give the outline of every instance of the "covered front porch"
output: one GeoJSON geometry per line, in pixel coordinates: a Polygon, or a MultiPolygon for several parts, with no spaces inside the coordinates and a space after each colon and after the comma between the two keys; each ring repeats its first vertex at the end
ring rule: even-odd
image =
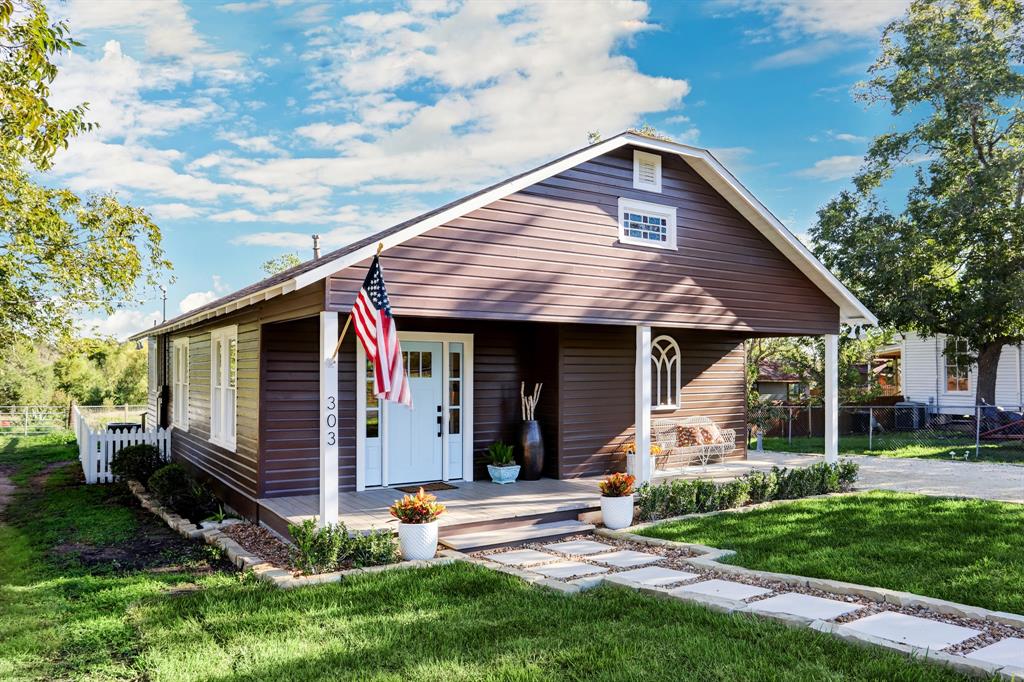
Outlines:
{"type": "MultiPolygon", "coordinates": [[[[532,518],[573,518],[599,507],[599,477],[561,479],[545,478],[535,481],[519,481],[511,485],[497,485],[488,481],[459,481],[454,489],[433,492],[449,511],[440,518],[440,525],[448,529],[459,527],[528,521],[532,518]]],[[[345,523],[350,530],[365,530],[390,527],[395,523],[388,511],[389,506],[404,493],[392,488],[343,493],[338,500],[338,521],[345,523]]],[[[753,470],[768,471],[772,466],[801,467],[814,463],[815,458],[796,455],[765,454],[761,456],[709,464],[706,469],[693,467],[670,474],[657,474],[652,481],[702,478],[722,481],[733,479],[753,470]]],[[[288,524],[296,524],[319,515],[319,495],[312,494],[259,499],[260,519],[279,532],[286,533],[288,524]]]]}

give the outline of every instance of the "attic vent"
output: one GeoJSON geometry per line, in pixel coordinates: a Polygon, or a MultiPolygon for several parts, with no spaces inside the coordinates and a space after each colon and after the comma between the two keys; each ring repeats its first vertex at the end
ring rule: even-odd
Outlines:
{"type": "Polygon", "coordinates": [[[633,184],[634,188],[661,193],[661,155],[634,150],[634,173],[633,184]]]}

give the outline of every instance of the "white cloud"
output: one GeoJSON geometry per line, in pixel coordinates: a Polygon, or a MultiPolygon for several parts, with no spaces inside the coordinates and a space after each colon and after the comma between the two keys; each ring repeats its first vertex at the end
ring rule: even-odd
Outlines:
{"type": "Polygon", "coordinates": [[[172,220],[199,217],[203,213],[195,207],[182,203],[158,203],[148,205],[147,207],[150,213],[157,219],[172,220]]]}
{"type": "Polygon", "coordinates": [[[798,171],[797,174],[806,177],[827,181],[850,179],[861,167],[863,157],[858,155],[838,155],[817,161],[812,167],[798,171]]]}
{"type": "Polygon", "coordinates": [[[257,153],[280,154],[284,152],[275,144],[276,140],[273,135],[253,136],[247,136],[234,132],[227,131],[219,134],[217,138],[227,141],[245,151],[257,153]]]}
{"type": "Polygon", "coordinates": [[[309,140],[319,147],[324,148],[332,148],[340,145],[366,132],[366,128],[360,123],[351,122],[346,124],[335,125],[324,123],[309,124],[295,129],[295,133],[309,140]]]}
{"type": "Polygon", "coordinates": [[[875,38],[887,23],[900,16],[910,4],[909,0],[719,0],[720,5],[745,11],[751,11],[766,15],[783,38],[791,38],[796,34],[816,36],[837,35],[875,38]]]}
{"type": "Polygon", "coordinates": [[[122,341],[126,339],[133,334],[144,330],[161,321],[161,314],[159,310],[147,312],[136,310],[117,310],[106,317],[96,317],[81,319],[77,325],[82,335],[103,336],[111,336],[122,341]]]}
{"type": "Polygon", "coordinates": [[[854,143],[862,143],[867,141],[866,137],[848,133],[833,133],[832,131],[828,131],[830,136],[834,139],[838,141],[854,143]]]}
{"type": "Polygon", "coordinates": [[[227,292],[227,288],[223,283],[220,275],[212,275],[212,288],[209,290],[192,292],[183,297],[179,304],[179,312],[185,313],[200,307],[215,300],[223,295],[227,292]]]}
{"type": "MultiPolygon", "coordinates": [[[[343,206],[333,211],[330,218],[324,218],[316,222],[334,224],[333,228],[319,231],[322,247],[330,249],[344,246],[375,232],[400,223],[424,212],[427,207],[418,203],[409,203],[390,212],[379,213],[354,205],[343,206]]],[[[311,245],[310,234],[296,231],[263,231],[235,237],[231,243],[252,246],[267,246],[305,249],[311,245]]],[[[262,219],[261,216],[251,215],[250,220],[262,219]]]]}
{"type": "Polygon", "coordinates": [[[822,40],[815,42],[791,48],[757,61],[754,66],[758,69],[770,69],[781,68],[818,62],[825,57],[842,50],[845,46],[841,43],[834,40],[822,40]]]}

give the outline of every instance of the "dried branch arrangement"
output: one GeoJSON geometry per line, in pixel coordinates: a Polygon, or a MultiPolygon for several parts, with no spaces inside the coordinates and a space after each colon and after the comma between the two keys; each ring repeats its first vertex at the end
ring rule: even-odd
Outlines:
{"type": "Polygon", "coordinates": [[[521,382],[521,394],[522,416],[524,421],[535,420],[535,409],[538,402],[543,384],[541,383],[536,384],[531,395],[526,395],[525,382],[521,382]]]}

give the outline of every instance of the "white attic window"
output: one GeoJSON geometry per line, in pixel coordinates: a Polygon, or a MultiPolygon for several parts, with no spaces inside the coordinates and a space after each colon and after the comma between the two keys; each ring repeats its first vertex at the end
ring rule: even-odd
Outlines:
{"type": "Polygon", "coordinates": [[[662,182],[662,159],[660,155],[634,150],[633,169],[633,188],[660,193],[662,182]]]}

